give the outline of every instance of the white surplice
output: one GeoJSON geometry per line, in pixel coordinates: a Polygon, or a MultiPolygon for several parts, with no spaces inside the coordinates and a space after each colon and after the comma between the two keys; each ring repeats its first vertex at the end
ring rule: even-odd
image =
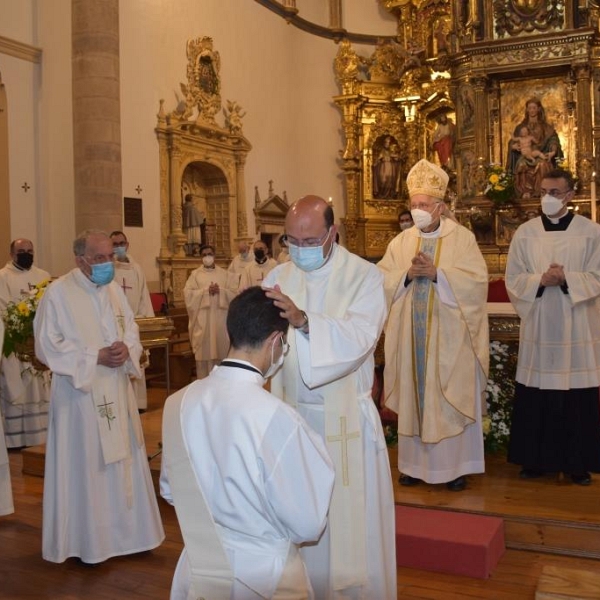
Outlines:
{"type": "Polygon", "coordinates": [[[195,356],[198,379],[206,376],[214,366],[227,355],[229,348],[229,340],[226,328],[226,320],[229,303],[237,293],[228,287],[231,278],[225,270],[217,266],[211,269],[201,266],[193,271],[185,284],[183,294],[189,318],[189,331],[190,343],[195,356]],[[211,295],[208,287],[213,283],[219,284],[220,293],[211,295]]]}
{"type": "MultiPolygon", "coordinates": [[[[186,389],[181,405],[180,422],[191,463],[224,546],[235,577],[232,596],[237,600],[255,600],[272,597],[284,568],[290,545],[317,540],[325,525],[334,477],[333,466],[322,441],[296,412],[262,387],[264,381],[261,374],[237,367],[221,366],[214,369],[207,378],[190,384],[186,389]]],[[[190,588],[190,565],[185,548],[177,565],[171,593],[171,600],[191,600],[195,598],[190,588]]],[[[297,590],[289,598],[307,598],[309,586],[301,562],[296,567],[297,590]]],[[[165,456],[162,463],[160,495],[173,504],[173,494],[170,488],[165,456]]],[[[165,440],[165,453],[170,445],[165,440]]]]}
{"type": "Polygon", "coordinates": [[[482,421],[482,393],[485,388],[489,357],[488,323],[486,309],[488,278],[486,265],[472,232],[448,219],[442,218],[440,227],[433,233],[424,233],[413,227],[401,233],[392,240],[378,266],[385,276],[385,288],[390,311],[386,328],[384,385],[387,406],[398,414],[398,469],[404,474],[432,483],[445,483],[467,474],[485,472],[482,421]],[[419,408],[417,400],[415,355],[413,340],[413,310],[414,284],[404,285],[411,261],[427,238],[437,240],[434,261],[437,268],[437,283],[433,284],[428,295],[426,363],[423,408],[419,408]]]}
{"type": "MultiPolygon", "coordinates": [[[[155,316],[151,301],[146,279],[141,266],[130,257],[128,257],[129,262],[115,261],[115,281],[122,289],[133,312],[135,318],[146,318],[155,316]]],[[[145,376],[143,369],[141,378],[133,378],[132,383],[136,397],[138,409],[144,410],[147,409],[147,394],[145,376]]]]}
{"type": "MultiPolygon", "coordinates": [[[[4,422],[4,433],[7,447],[33,446],[45,443],[48,419],[48,404],[50,397],[50,374],[46,372],[32,372],[31,363],[18,360],[12,353],[9,357],[1,357],[0,370],[0,407],[4,422]]],[[[4,313],[9,302],[16,302],[25,297],[33,286],[50,279],[50,274],[34,265],[28,270],[19,269],[10,260],[0,271],[0,312],[4,313]]]]}
{"type": "Polygon", "coordinates": [[[245,289],[252,286],[261,286],[263,281],[271,270],[278,264],[273,258],[268,258],[264,263],[260,264],[255,261],[248,265],[241,276],[240,289],[245,289]]]}
{"type": "Polygon", "coordinates": [[[518,361],[516,380],[528,387],[557,390],[598,387],[600,381],[600,226],[584,217],[575,214],[566,231],[545,231],[541,216],[520,225],[513,237],[507,258],[506,281],[508,294],[521,320],[518,361]],[[558,286],[546,287],[541,297],[537,297],[541,277],[553,262],[563,265],[568,289],[568,295],[558,286]]]}
{"type": "MultiPolygon", "coordinates": [[[[0,419],[0,516],[10,514],[14,512],[14,506],[12,492],[8,455],[3,430],[2,419],[0,419]]],[[[0,319],[0,354],[2,349],[2,344],[4,337],[4,324],[0,319]]]]}
{"type": "Polygon", "coordinates": [[[344,598],[389,600],[396,597],[395,526],[394,502],[388,454],[380,419],[371,396],[374,373],[373,353],[385,320],[385,302],[382,276],[375,266],[335,244],[331,257],[320,269],[304,273],[290,261],[278,266],[264,279],[263,288],[277,285],[308,315],[310,332],[306,335],[290,328],[288,335],[290,350],[283,367],[272,381],[272,391],[294,406],[313,428],[326,440],[329,451],[336,465],[336,479],[328,526],[319,543],[302,549],[316,597],[320,600],[344,598]]]}
{"type": "Polygon", "coordinates": [[[73,555],[88,563],[101,562],[111,557],[150,550],[162,542],[164,535],[150,473],[140,421],[129,375],[140,376],[139,359],[142,351],[137,325],[124,295],[115,281],[105,286],[96,286],[77,268],[51,284],[41,301],[34,322],[37,357],[53,370],[52,390],[45,470],[43,510],[43,558],[53,562],[62,562],[73,555]],[[109,368],[97,364],[99,350],[118,340],[124,341],[129,350],[129,359],[120,368],[109,368]]]}

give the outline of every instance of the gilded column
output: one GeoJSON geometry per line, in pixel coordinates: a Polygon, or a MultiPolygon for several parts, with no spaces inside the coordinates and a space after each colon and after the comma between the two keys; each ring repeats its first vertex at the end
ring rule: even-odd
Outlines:
{"type": "Polygon", "coordinates": [[[592,174],[594,170],[593,143],[592,112],[590,109],[592,102],[590,90],[590,81],[591,73],[588,65],[582,65],[574,68],[576,83],[576,96],[577,100],[576,109],[577,135],[577,145],[578,153],[576,169],[581,185],[580,193],[589,194],[592,174]]]}
{"type": "MultiPolygon", "coordinates": [[[[474,123],[479,124],[488,124],[488,119],[486,97],[485,91],[486,81],[485,77],[478,77],[473,79],[473,83],[475,107],[474,123]]],[[[475,152],[477,157],[485,160],[489,160],[488,151],[487,126],[475,126],[475,152]]]]}
{"type": "Polygon", "coordinates": [[[72,79],[74,158],[75,222],[77,232],[90,228],[100,228],[109,231],[122,228],[122,184],[121,161],[120,104],[119,38],[119,0],[72,0],[72,79]]]}

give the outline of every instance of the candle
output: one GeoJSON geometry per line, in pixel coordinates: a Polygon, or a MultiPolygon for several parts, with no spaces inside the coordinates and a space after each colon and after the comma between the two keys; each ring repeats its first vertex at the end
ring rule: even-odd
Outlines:
{"type": "Polygon", "coordinates": [[[591,218],[593,222],[597,222],[597,217],[596,194],[596,174],[594,171],[592,175],[591,186],[591,218]]]}

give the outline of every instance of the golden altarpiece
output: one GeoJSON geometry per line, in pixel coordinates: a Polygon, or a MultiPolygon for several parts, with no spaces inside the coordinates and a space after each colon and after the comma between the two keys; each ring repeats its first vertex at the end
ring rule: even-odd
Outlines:
{"type": "Polygon", "coordinates": [[[557,0],[380,0],[381,5],[398,17],[397,39],[380,41],[370,56],[361,56],[347,39],[341,39],[334,67],[341,94],[333,98],[341,111],[345,145],[341,162],[345,177],[346,215],[344,220],[347,245],[352,251],[372,259],[382,256],[389,241],[398,233],[397,214],[407,206],[406,173],[422,157],[442,165],[450,175],[448,201],[461,223],[474,231],[492,276],[502,274],[512,234],[521,222],[539,213],[539,175],[559,164],[577,176],[577,193],[572,209],[595,217],[595,152],[600,139],[600,38],[598,34],[599,1],[566,2],[557,0]],[[492,167],[512,180],[507,204],[494,203],[487,193],[492,167]],[[535,112],[533,119],[543,123],[544,136],[522,129],[528,125],[527,110],[535,112]],[[543,141],[554,140],[545,148],[543,141]]]}
{"type": "Polygon", "coordinates": [[[226,101],[226,108],[222,108],[220,89],[220,57],[209,36],[187,41],[187,83],[180,84],[182,96],[174,110],[167,112],[161,99],[156,130],[159,148],[161,236],[160,254],[158,258],[162,291],[166,293],[170,303],[183,304],[183,288],[191,271],[200,266],[199,249],[202,243],[214,244],[217,260],[224,262],[231,258],[235,242],[242,239],[250,241],[254,238],[248,234],[244,171],[245,160],[252,146],[243,135],[242,126],[243,110],[236,101],[226,101]],[[216,116],[223,112],[224,126],[217,124],[216,116]]]}

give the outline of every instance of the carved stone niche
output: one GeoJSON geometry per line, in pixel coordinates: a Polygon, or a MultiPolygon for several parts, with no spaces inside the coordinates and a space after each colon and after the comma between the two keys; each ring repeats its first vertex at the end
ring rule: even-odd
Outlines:
{"type": "Polygon", "coordinates": [[[219,53],[213,50],[211,38],[205,37],[187,41],[187,84],[180,84],[183,98],[174,110],[166,113],[161,99],[156,130],[159,148],[161,236],[160,254],[158,260],[161,278],[161,290],[166,293],[170,303],[179,306],[183,305],[183,288],[191,272],[200,265],[199,248],[201,243],[209,243],[215,247],[217,262],[226,263],[235,252],[235,239],[248,238],[244,174],[244,165],[251,145],[243,135],[242,126],[243,112],[237,102],[227,101],[227,109],[223,109],[224,127],[218,124],[214,118],[221,109],[219,68],[220,62],[219,53]]]}
{"type": "Polygon", "coordinates": [[[255,206],[253,210],[255,217],[255,222],[257,238],[262,240],[268,247],[272,257],[276,259],[281,251],[281,247],[279,243],[279,238],[285,231],[285,217],[289,208],[286,192],[283,192],[283,198],[274,193],[273,186],[273,182],[269,180],[269,196],[262,202],[257,186],[255,186],[255,206]]]}

